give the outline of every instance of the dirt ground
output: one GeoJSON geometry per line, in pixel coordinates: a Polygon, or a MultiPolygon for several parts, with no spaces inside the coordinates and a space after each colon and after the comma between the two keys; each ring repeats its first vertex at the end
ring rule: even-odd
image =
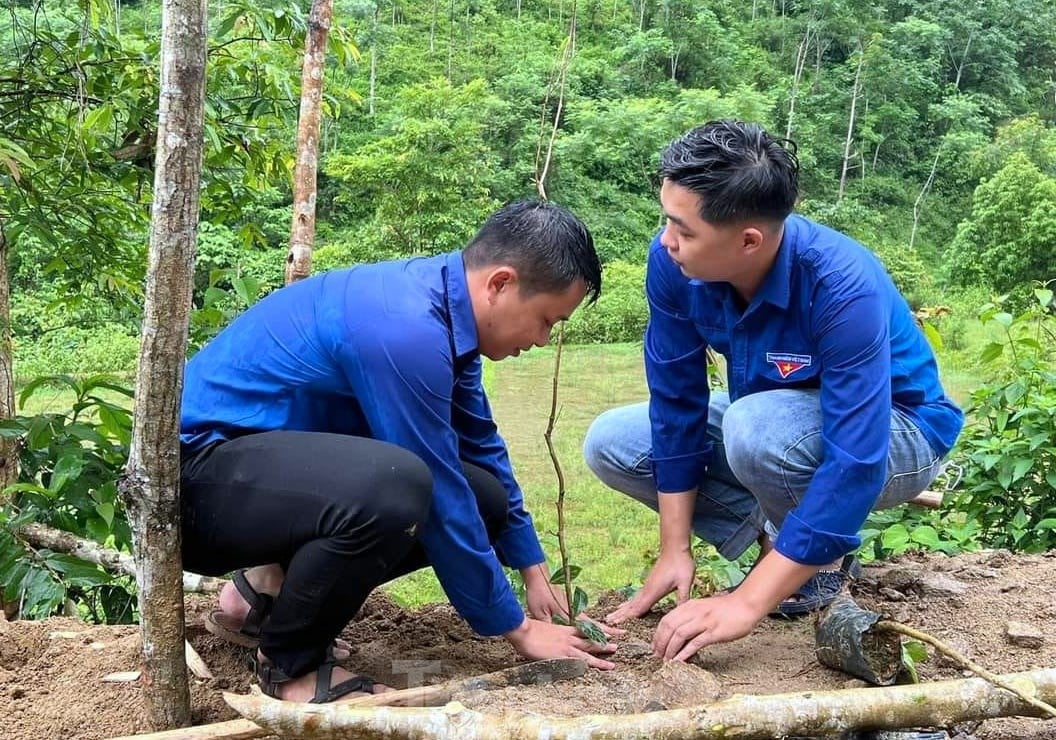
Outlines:
{"type": "MultiPolygon", "coordinates": [[[[990,670],[1000,673],[1056,666],[1056,556],[1013,556],[1002,551],[954,556],[929,555],[865,569],[853,592],[860,604],[939,637],[990,670]],[[1005,636],[1009,621],[1025,623],[1042,637],[1022,647],[1005,636]]],[[[485,713],[511,709],[562,716],[592,713],[624,713],[705,703],[717,694],[761,694],[862,685],[845,674],[822,667],[815,659],[811,620],[766,620],[752,635],[736,643],[705,649],[695,665],[662,666],[646,649],[658,615],[633,623],[616,656],[618,669],[551,686],[468,692],[455,698],[485,713]]],[[[10,740],[81,739],[107,738],[147,731],[138,682],[103,682],[104,675],[138,669],[139,640],[137,627],[91,626],[64,618],[39,622],[0,622],[0,737],[10,740]]],[[[354,647],[348,666],[399,688],[490,672],[517,662],[504,640],[477,638],[447,605],[431,605],[415,613],[405,612],[383,596],[374,595],[343,635],[354,647]]],[[[221,698],[221,690],[248,691],[251,676],[243,666],[241,649],[218,640],[201,627],[202,618],[212,605],[210,598],[188,597],[188,637],[217,678],[193,683],[194,720],[198,725],[237,717],[221,698]]],[[[1056,721],[1016,718],[946,729],[959,740],[1056,739],[1056,721]]],[[[969,675],[947,659],[933,655],[918,667],[924,681],[969,675]]]]}

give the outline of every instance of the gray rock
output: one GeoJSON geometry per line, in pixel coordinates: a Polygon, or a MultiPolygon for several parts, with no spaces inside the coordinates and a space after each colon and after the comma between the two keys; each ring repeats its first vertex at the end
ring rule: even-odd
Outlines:
{"type": "Polygon", "coordinates": [[[1021,622],[1011,621],[1006,624],[1005,634],[1007,641],[1012,644],[1021,647],[1033,649],[1040,649],[1044,642],[1044,636],[1042,632],[1033,626],[1021,622]]]}
{"type": "Polygon", "coordinates": [[[923,573],[921,579],[919,587],[923,595],[931,597],[945,597],[962,595],[968,591],[969,586],[965,583],[945,574],[931,572],[933,573],[923,573]]]}

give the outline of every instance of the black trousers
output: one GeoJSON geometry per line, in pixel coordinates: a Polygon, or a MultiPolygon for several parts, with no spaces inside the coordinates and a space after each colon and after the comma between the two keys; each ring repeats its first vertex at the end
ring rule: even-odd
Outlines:
{"type": "MultiPolygon", "coordinates": [[[[430,564],[417,537],[428,516],[432,494],[432,475],[423,461],[408,450],[373,439],[326,433],[275,431],[241,437],[208,448],[182,460],[182,525],[184,569],[217,577],[239,568],[278,562],[285,572],[285,581],[261,636],[261,651],[292,678],[310,672],[323,661],[326,648],[354,616],[372,590],[381,584],[430,564]]],[[[480,468],[464,462],[464,470],[492,542],[507,525],[507,493],[497,478],[480,468]]]]}

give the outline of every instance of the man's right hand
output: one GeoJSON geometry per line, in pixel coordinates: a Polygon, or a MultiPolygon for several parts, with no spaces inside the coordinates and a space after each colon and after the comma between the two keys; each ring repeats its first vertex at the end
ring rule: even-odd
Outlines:
{"type": "Polygon", "coordinates": [[[613,653],[617,647],[614,643],[599,644],[591,641],[585,637],[574,627],[559,625],[526,617],[519,627],[503,635],[521,656],[534,660],[567,657],[581,658],[591,667],[603,670],[615,669],[615,664],[597,657],[613,653]]]}
{"type": "Polygon", "coordinates": [[[649,573],[641,589],[631,598],[605,617],[605,621],[611,624],[618,624],[629,619],[640,617],[646,613],[660,600],[673,591],[677,592],[677,603],[681,604],[688,600],[695,573],[695,562],[690,549],[686,547],[668,551],[662,551],[657,561],[649,573]]]}

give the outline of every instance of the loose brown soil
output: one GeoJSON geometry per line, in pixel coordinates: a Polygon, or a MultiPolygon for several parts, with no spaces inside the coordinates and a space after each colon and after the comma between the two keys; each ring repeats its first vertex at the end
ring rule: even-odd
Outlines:
{"type": "MultiPolygon", "coordinates": [[[[866,569],[854,590],[859,603],[943,639],[982,665],[998,673],[1056,666],[1056,557],[988,552],[948,558],[932,555],[866,569]],[[1014,645],[1005,634],[1009,621],[1026,623],[1044,636],[1040,647],[1014,645]]],[[[466,705],[489,713],[512,709],[563,716],[591,713],[624,713],[705,703],[717,695],[774,693],[861,685],[846,675],[820,666],[814,658],[811,620],[766,620],[747,639],[703,651],[694,665],[663,665],[649,655],[648,645],[657,615],[633,623],[617,654],[618,669],[557,685],[464,693],[457,698],[466,705]]],[[[147,731],[138,682],[104,683],[103,676],[139,668],[139,635],[135,627],[90,626],[66,618],[39,622],[0,622],[0,737],[10,740],[81,739],[105,738],[147,731]]],[[[397,688],[490,672],[517,662],[504,640],[477,638],[447,605],[433,605],[409,614],[381,595],[374,595],[343,635],[354,647],[348,665],[397,688]]],[[[202,617],[212,606],[211,599],[188,597],[188,631],[190,640],[217,678],[193,683],[194,721],[201,724],[236,718],[220,697],[223,690],[247,692],[251,679],[242,662],[242,650],[219,640],[201,628],[202,617]]],[[[1056,722],[1017,718],[988,721],[976,727],[951,728],[951,735],[982,740],[1056,739],[1056,722]]],[[[934,657],[919,666],[923,681],[960,677],[966,672],[946,658],[934,657]]]]}

